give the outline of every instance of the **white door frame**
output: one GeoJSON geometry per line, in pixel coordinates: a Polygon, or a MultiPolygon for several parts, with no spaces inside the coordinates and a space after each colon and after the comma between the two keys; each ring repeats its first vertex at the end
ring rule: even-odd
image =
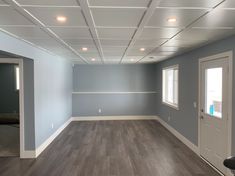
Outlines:
{"type": "MultiPolygon", "coordinates": [[[[207,61],[215,60],[221,58],[228,58],[228,68],[229,66],[228,81],[229,86],[228,89],[228,119],[227,123],[228,127],[228,150],[227,157],[231,156],[232,154],[232,95],[233,77],[233,52],[231,51],[227,51],[229,52],[226,52],[199,59],[199,67],[198,74],[199,72],[198,83],[199,81],[198,88],[198,111],[198,140],[199,154],[201,157],[201,139],[200,135],[201,135],[200,115],[201,99],[200,94],[201,96],[201,82],[200,84],[201,76],[201,63],[207,61]]],[[[228,169],[227,173],[230,174],[229,170],[228,169]]],[[[214,169],[216,169],[215,167],[214,169]]]]}
{"type": "Polygon", "coordinates": [[[19,65],[20,75],[20,82],[19,99],[19,104],[20,110],[19,114],[20,118],[20,158],[22,158],[24,157],[25,149],[24,129],[24,84],[23,77],[24,79],[23,72],[23,59],[9,58],[0,58],[0,64],[2,63],[13,64],[17,64],[19,65]]]}

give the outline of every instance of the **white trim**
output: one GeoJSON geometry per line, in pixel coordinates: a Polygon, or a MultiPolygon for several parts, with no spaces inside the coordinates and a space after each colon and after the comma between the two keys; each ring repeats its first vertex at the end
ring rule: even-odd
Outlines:
{"type": "Polygon", "coordinates": [[[9,58],[0,58],[0,63],[17,64],[19,65],[20,73],[20,82],[19,99],[19,108],[20,128],[20,158],[26,158],[24,157],[28,154],[27,153],[25,150],[25,146],[24,129],[24,80],[23,63],[23,59],[9,58]]]}
{"type": "Polygon", "coordinates": [[[36,154],[35,150],[27,150],[23,151],[23,153],[21,157],[19,158],[24,159],[36,158],[36,154]]]}
{"type": "Polygon", "coordinates": [[[154,91],[150,91],[146,92],[72,92],[72,94],[155,94],[158,92],[154,91]]]}
{"type": "MultiPolygon", "coordinates": [[[[200,139],[201,134],[201,130],[200,115],[200,110],[201,104],[200,106],[201,100],[201,96],[200,98],[201,93],[200,89],[201,87],[200,78],[201,80],[201,63],[207,61],[215,60],[221,58],[228,58],[229,73],[228,74],[229,79],[228,82],[229,86],[228,87],[228,126],[228,152],[227,157],[232,156],[232,93],[233,75],[233,51],[227,51],[229,52],[225,52],[218,54],[202,58],[199,59],[198,72],[199,73],[198,80],[198,142],[199,154],[200,156],[201,137],[200,139]]],[[[228,169],[227,171],[228,175],[230,175],[230,171],[228,169]]],[[[208,164],[208,161],[207,162],[208,164]]]]}
{"type": "Polygon", "coordinates": [[[197,146],[190,141],[186,138],[180,133],[176,130],[163,120],[160,117],[156,116],[156,118],[159,122],[162,125],[168,130],[176,137],[182,142],[189,148],[194,152],[199,155],[199,150],[198,146],[197,146]]]}
{"type": "Polygon", "coordinates": [[[71,117],[69,120],[68,120],[60,127],[44,142],[38,147],[37,148],[35,152],[35,156],[36,158],[47,148],[60,133],[71,123],[72,119],[71,117]]]}
{"type": "Polygon", "coordinates": [[[81,117],[72,117],[72,120],[75,121],[94,121],[109,120],[157,120],[156,116],[85,116],[81,117]]]}

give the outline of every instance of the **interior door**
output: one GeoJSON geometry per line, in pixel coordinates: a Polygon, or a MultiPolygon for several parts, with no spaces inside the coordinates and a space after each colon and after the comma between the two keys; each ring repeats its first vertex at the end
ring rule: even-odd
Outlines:
{"type": "Polygon", "coordinates": [[[223,160],[227,157],[228,153],[228,116],[228,67],[228,58],[219,58],[213,60],[205,61],[200,63],[200,70],[201,74],[200,83],[200,129],[200,155],[204,158],[219,170],[226,175],[227,169],[223,165],[223,160]]]}

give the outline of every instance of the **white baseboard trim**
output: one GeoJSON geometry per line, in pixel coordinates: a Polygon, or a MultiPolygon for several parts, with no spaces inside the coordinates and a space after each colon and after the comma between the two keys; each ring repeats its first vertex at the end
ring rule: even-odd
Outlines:
{"type": "Polygon", "coordinates": [[[198,146],[197,146],[190,141],[181,134],[176,130],[168,124],[163,120],[160,117],[156,116],[156,118],[159,122],[160,123],[167,129],[176,137],[182,142],[189,148],[198,155],[201,155],[199,154],[199,150],[198,146]]]}
{"type": "Polygon", "coordinates": [[[67,121],[59,128],[44,142],[37,148],[35,152],[35,156],[36,158],[47,148],[60,133],[71,123],[72,119],[71,117],[68,121],[67,121]]]}
{"type": "Polygon", "coordinates": [[[112,120],[156,120],[156,116],[146,116],[142,115],[144,116],[92,116],[76,117],[72,117],[72,120],[75,121],[97,121],[112,120]]]}
{"type": "Polygon", "coordinates": [[[36,154],[35,150],[27,150],[23,151],[20,155],[20,158],[23,159],[25,159],[36,158],[36,154]]]}

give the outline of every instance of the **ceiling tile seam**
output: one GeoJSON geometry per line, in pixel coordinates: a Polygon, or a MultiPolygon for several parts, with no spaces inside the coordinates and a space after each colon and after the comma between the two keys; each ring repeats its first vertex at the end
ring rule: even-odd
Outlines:
{"type": "Polygon", "coordinates": [[[146,9],[149,7],[139,7],[125,6],[88,6],[89,8],[94,9],[146,9]]]}
{"type": "Polygon", "coordinates": [[[80,6],[65,6],[61,5],[63,6],[49,5],[19,5],[22,7],[26,7],[41,8],[77,8],[81,9],[80,6]]]}
{"type": "Polygon", "coordinates": [[[96,29],[137,29],[137,27],[133,27],[121,26],[122,27],[118,26],[95,26],[96,29]]]}
{"type": "Polygon", "coordinates": [[[99,52],[99,54],[102,62],[103,64],[105,59],[104,56],[103,51],[101,45],[101,43],[99,39],[98,33],[95,27],[95,23],[94,20],[93,15],[89,7],[88,1],[80,0],[75,0],[80,4],[82,12],[82,13],[87,24],[89,28],[89,30],[93,39],[93,40],[95,43],[96,47],[99,52]]]}
{"type": "Polygon", "coordinates": [[[130,42],[127,47],[127,48],[124,53],[120,60],[119,64],[121,64],[124,57],[125,57],[129,50],[134,44],[141,34],[144,28],[144,27],[152,16],[153,15],[156,8],[156,6],[158,6],[160,4],[161,0],[152,0],[149,4],[147,9],[140,20],[140,23],[139,21],[138,27],[132,37],[130,42]]]}
{"type": "Polygon", "coordinates": [[[50,25],[46,25],[46,27],[51,28],[74,28],[85,29],[89,29],[89,27],[87,26],[56,26],[50,25]]]}
{"type": "Polygon", "coordinates": [[[187,29],[191,26],[196,22],[201,19],[201,18],[205,16],[211,12],[216,9],[227,0],[224,0],[222,1],[215,6],[211,9],[207,11],[199,17],[186,26],[185,28],[181,30],[168,40],[161,45],[157,47],[151,51],[146,55],[137,61],[137,63],[139,62],[152,53],[158,48],[162,46],[168,42],[173,39],[182,32],[186,29],[187,29]]]}
{"type": "Polygon", "coordinates": [[[43,23],[34,16],[28,11],[19,5],[19,3],[14,0],[3,0],[5,1],[11,5],[11,9],[12,8],[16,10],[27,19],[31,21],[34,24],[38,25],[40,28],[41,29],[45,32],[50,36],[56,39],[57,41],[63,44],[65,48],[69,49],[73,52],[78,56],[79,56],[81,60],[87,63],[87,61],[78,53],[73,51],[70,46],[56,35],[56,37],[54,33],[50,33],[52,32],[46,28],[45,24],[43,23]],[[59,38],[59,41],[58,40],[59,38]]]}
{"type": "Polygon", "coordinates": [[[161,6],[159,7],[159,6],[155,8],[157,9],[171,9],[175,10],[173,9],[178,10],[210,10],[214,8],[212,7],[172,7],[168,6],[170,7],[165,6],[161,6]]]}

